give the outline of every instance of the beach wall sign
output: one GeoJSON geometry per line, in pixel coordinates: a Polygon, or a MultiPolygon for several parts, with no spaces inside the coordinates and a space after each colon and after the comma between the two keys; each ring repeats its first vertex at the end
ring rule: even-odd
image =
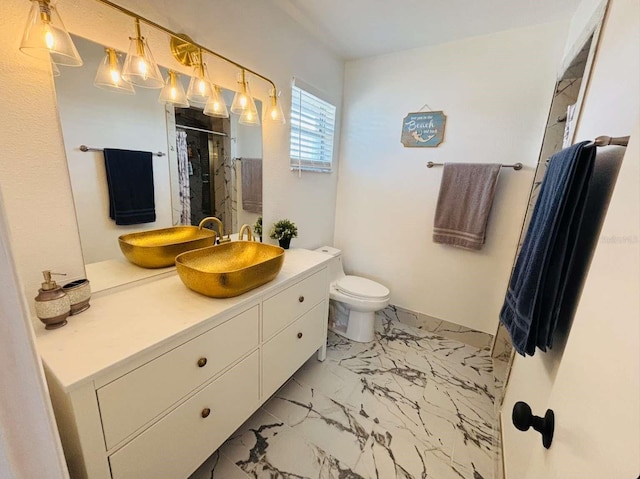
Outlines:
{"type": "Polygon", "coordinates": [[[402,144],[406,147],[436,147],[443,143],[446,117],[442,111],[427,111],[423,112],[408,113],[403,122],[401,140],[402,144]]]}

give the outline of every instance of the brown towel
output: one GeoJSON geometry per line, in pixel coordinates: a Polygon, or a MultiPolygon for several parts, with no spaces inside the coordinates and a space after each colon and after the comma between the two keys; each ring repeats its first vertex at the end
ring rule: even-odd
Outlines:
{"type": "Polygon", "coordinates": [[[485,241],[485,234],[488,218],[494,198],[498,176],[501,168],[501,164],[459,163],[445,163],[435,215],[433,237],[434,243],[441,243],[472,250],[480,250],[485,241]]]}
{"type": "Polygon", "coordinates": [[[242,194],[242,207],[245,211],[262,214],[262,159],[244,158],[244,156],[241,160],[242,194]]]}

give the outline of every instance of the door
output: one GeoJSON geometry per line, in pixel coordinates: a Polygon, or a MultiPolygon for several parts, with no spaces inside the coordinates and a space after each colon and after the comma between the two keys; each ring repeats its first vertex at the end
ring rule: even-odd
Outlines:
{"type": "MultiPolygon", "coordinates": [[[[581,299],[548,403],[555,413],[555,434],[550,450],[545,450],[539,442],[532,450],[526,479],[576,479],[634,479],[640,476],[640,198],[639,190],[640,168],[640,120],[633,131],[581,299]]],[[[534,409],[534,414],[543,415],[544,411],[534,409]]],[[[524,434],[536,434],[532,430],[524,434]]]]}

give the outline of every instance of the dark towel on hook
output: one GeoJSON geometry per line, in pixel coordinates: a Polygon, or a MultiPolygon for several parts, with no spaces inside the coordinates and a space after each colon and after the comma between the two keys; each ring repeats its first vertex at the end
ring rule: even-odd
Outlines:
{"type": "Polygon", "coordinates": [[[104,148],[104,155],[109,197],[109,216],[118,225],[129,225],[156,222],[153,173],[152,152],[147,152],[104,148]]]}
{"type": "Polygon", "coordinates": [[[596,147],[588,142],[581,142],[553,155],[548,166],[525,239],[515,265],[500,315],[500,319],[510,333],[513,345],[518,353],[533,355],[536,346],[543,350],[550,344],[553,330],[556,324],[568,278],[568,273],[574,260],[574,251],[584,211],[589,182],[593,170],[596,147]]]}

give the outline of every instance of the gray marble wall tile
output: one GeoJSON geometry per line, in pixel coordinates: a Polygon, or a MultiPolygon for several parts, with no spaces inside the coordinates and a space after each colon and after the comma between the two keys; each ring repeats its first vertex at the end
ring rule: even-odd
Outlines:
{"type": "Polygon", "coordinates": [[[482,332],[476,331],[472,329],[417,312],[412,311],[395,305],[391,305],[376,314],[391,320],[396,320],[408,325],[451,339],[482,349],[488,349],[492,341],[492,335],[482,332]]]}

